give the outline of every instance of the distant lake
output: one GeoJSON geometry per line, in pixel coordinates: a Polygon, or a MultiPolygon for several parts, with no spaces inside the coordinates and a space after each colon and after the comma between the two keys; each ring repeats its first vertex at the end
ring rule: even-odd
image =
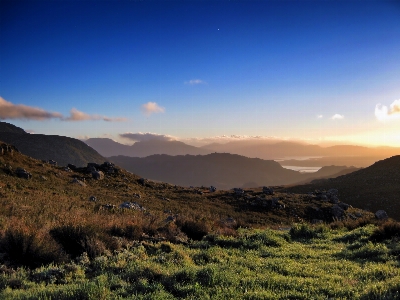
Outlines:
{"type": "Polygon", "coordinates": [[[318,171],[322,167],[311,167],[293,166],[282,166],[283,168],[290,169],[296,171],[298,171],[304,173],[313,173],[318,171]]]}
{"type": "Polygon", "coordinates": [[[273,159],[278,162],[280,161],[289,160],[305,160],[316,159],[323,158],[323,156],[289,156],[285,157],[276,159],[273,159]]]}

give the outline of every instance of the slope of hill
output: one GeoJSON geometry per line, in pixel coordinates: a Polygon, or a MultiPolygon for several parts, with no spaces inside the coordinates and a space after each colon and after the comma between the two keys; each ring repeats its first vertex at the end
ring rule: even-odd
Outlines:
{"type": "Polygon", "coordinates": [[[192,156],[188,155],[182,156],[154,155],[144,158],[136,158],[120,156],[109,157],[110,160],[117,164],[134,173],[144,177],[179,185],[186,186],[198,186],[202,185],[209,186],[213,185],[220,189],[228,189],[236,187],[255,187],[265,185],[274,185],[291,184],[305,180],[308,178],[318,178],[322,176],[332,175],[346,167],[331,167],[325,170],[322,175],[303,174],[299,172],[283,168],[277,162],[269,160],[263,160],[255,158],[248,158],[243,156],[224,153],[214,153],[203,156],[192,156]]]}
{"type": "Polygon", "coordinates": [[[0,122],[0,140],[7,143],[15,145],[22,153],[41,160],[55,160],[60,165],[74,164],[78,166],[83,166],[90,162],[95,162],[100,163],[105,161],[106,159],[90,147],[83,142],[79,140],[68,137],[53,135],[29,134],[15,126],[4,122],[0,122]]]}
{"type": "Polygon", "coordinates": [[[97,151],[105,157],[121,155],[133,157],[144,157],[155,154],[180,155],[205,155],[211,153],[212,151],[188,145],[179,141],[165,141],[153,139],[154,140],[143,141],[137,142],[130,146],[121,144],[110,139],[104,138],[90,138],[84,142],[97,151]]]}
{"type": "MultiPolygon", "coordinates": [[[[117,167],[107,165],[104,178],[96,181],[90,173],[90,168],[81,168],[70,171],[25,156],[11,146],[0,143],[0,228],[1,299],[131,299],[133,294],[137,299],[209,299],[217,295],[222,299],[255,298],[306,299],[356,296],[363,299],[398,299],[400,283],[398,265],[399,248],[396,242],[396,232],[382,235],[383,228],[396,229],[399,225],[388,222],[379,227],[371,224],[351,231],[330,229],[329,225],[312,226],[304,221],[312,221],[317,213],[319,221],[332,222],[336,205],[309,196],[282,192],[277,188],[274,195],[266,195],[259,189],[250,189],[238,195],[230,191],[208,192],[199,188],[187,189],[166,184],[140,180],[137,176],[117,167]],[[28,179],[18,177],[17,166],[25,169],[33,175],[28,179]],[[266,225],[275,228],[291,230],[265,229],[266,225]],[[331,282],[328,289],[325,282],[331,282]]],[[[342,224],[349,226],[376,222],[373,214],[350,207],[343,214],[343,223],[335,222],[332,227],[342,224]],[[350,221],[350,215],[362,214],[361,220],[350,221]]]]}
{"type": "Polygon", "coordinates": [[[400,154],[377,162],[371,166],[343,176],[327,180],[321,180],[311,184],[295,186],[284,190],[288,191],[304,193],[318,189],[320,190],[334,188],[339,189],[339,198],[343,201],[357,207],[373,211],[383,209],[387,211],[390,217],[400,220],[400,154]]]}
{"type": "Polygon", "coordinates": [[[294,183],[297,185],[310,183],[316,180],[322,180],[331,178],[335,178],[344,175],[349,174],[358,170],[360,170],[360,168],[341,166],[325,166],[318,170],[317,172],[313,173],[309,173],[307,178],[302,181],[294,183]]]}

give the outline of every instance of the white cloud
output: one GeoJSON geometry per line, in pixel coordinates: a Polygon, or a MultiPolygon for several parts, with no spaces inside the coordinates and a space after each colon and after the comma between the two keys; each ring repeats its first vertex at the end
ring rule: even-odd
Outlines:
{"type": "Polygon", "coordinates": [[[392,120],[400,117],[400,98],[399,100],[395,100],[390,106],[390,108],[380,103],[376,105],[375,110],[375,114],[376,118],[380,121],[392,120]]]}
{"type": "Polygon", "coordinates": [[[317,115],[318,120],[319,119],[322,119],[323,117],[323,115],[317,115]]]}
{"type": "Polygon", "coordinates": [[[49,112],[39,108],[28,106],[21,104],[16,105],[0,97],[0,119],[12,119],[33,120],[37,120],[41,121],[56,118],[62,119],[62,115],[57,112],[49,112]]]}
{"type": "Polygon", "coordinates": [[[165,112],[165,108],[164,107],[160,107],[156,102],[150,102],[143,104],[141,107],[142,113],[146,115],[146,116],[150,116],[151,114],[158,113],[163,113],[165,112]]]}
{"type": "Polygon", "coordinates": [[[344,115],[336,114],[331,117],[332,120],[337,120],[344,119],[344,115]]]}
{"type": "Polygon", "coordinates": [[[128,119],[124,118],[110,118],[105,116],[97,115],[98,114],[91,115],[78,110],[74,108],[73,107],[70,111],[70,116],[66,118],[63,118],[63,120],[68,121],[77,121],[96,120],[101,120],[109,122],[118,122],[125,121],[128,119]]]}
{"type": "Polygon", "coordinates": [[[186,84],[193,85],[202,84],[206,84],[206,82],[200,79],[194,79],[184,82],[186,84]]]}
{"type": "Polygon", "coordinates": [[[127,132],[129,133],[120,134],[119,136],[123,138],[131,140],[136,142],[153,140],[170,141],[177,140],[177,138],[169,135],[165,135],[153,133],[143,133],[139,132],[137,133],[133,133],[127,132]]]}

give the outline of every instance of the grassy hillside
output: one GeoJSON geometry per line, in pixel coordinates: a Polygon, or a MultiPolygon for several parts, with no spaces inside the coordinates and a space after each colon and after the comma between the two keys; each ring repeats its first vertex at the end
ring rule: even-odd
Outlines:
{"type": "Polygon", "coordinates": [[[304,193],[310,191],[328,189],[333,187],[339,190],[339,195],[341,200],[354,206],[375,212],[380,209],[386,210],[391,217],[400,220],[400,154],[377,162],[371,166],[343,176],[338,177],[333,179],[316,181],[314,184],[300,185],[286,189],[286,191],[304,193]]]}
{"type": "Polygon", "coordinates": [[[313,195],[287,193],[277,186],[273,195],[264,194],[261,188],[242,191],[223,191],[209,192],[206,187],[186,188],[158,182],[147,181],[116,166],[108,165],[93,165],[72,170],[47,164],[19,153],[14,147],[0,143],[0,298],[5,299],[209,299],[324,299],[328,298],[357,299],[391,299],[399,296],[400,281],[399,270],[400,254],[399,237],[400,227],[399,223],[377,221],[372,213],[350,207],[339,218],[333,214],[335,204],[319,200],[313,195]],[[94,179],[89,169],[93,167],[104,172],[104,179],[94,179]],[[20,178],[18,168],[23,168],[32,175],[30,179],[20,178]],[[314,220],[323,225],[309,225],[314,220]]]}

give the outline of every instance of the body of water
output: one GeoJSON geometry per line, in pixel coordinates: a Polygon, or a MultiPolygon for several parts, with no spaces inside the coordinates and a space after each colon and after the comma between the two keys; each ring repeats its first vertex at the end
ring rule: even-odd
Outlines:
{"type": "Polygon", "coordinates": [[[313,173],[318,171],[322,167],[312,167],[294,166],[281,166],[284,168],[305,173],[313,173]]]}

